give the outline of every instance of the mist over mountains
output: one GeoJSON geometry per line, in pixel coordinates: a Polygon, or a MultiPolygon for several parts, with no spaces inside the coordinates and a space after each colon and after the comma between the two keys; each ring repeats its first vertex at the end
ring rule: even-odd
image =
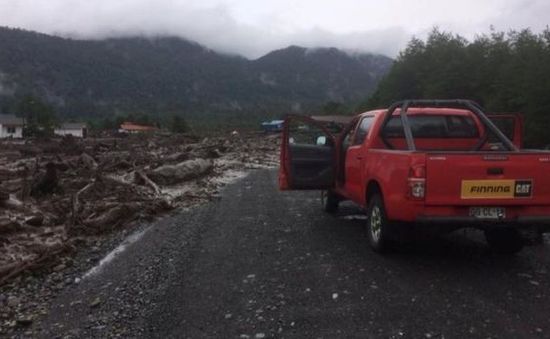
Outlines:
{"type": "Polygon", "coordinates": [[[348,53],[334,48],[309,49],[293,46],[272,52],[256,60],[216,52],[191,41],[170,37],[146,38],[137,37],[100,40],[74,40],[14,29],[0,28],[0,111],[11,112],[18,98],[32,94],[52,104],[63,117],[94,118],[119,114],[140,113],[155,115],[177,114],[192,119],[256,119],[279,116],[286,113],[316,113],[326,102],[337,102],[352,105],[363,100],[371,94],[392,65],[392,59],[381,55],[348,53]]]}

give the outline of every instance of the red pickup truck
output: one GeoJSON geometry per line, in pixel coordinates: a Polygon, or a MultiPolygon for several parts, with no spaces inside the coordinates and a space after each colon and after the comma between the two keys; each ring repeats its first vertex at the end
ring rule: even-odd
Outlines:
{"type": "Polygon", "coordinates": [[[542,232],[550,231],[550,151],[521,150],[522,130],[520,121],[511,115],[495,116],[492,121],[475,102],[464,100],[410,100],[395,103],[388,109],[365,112],[355,117],[351,123],[336,135],[329,124],[318,122],[303,116],[289,116],[284,124],[279,177],[280,190],[324,190],[328,192],[325,202],[326,211],[335,213],[341,201],[350,200],[365,208],[367,215],[366,227],[369,243],[374,250],[380,252],[388,249],[388,244],[400,234],[423,229],[444,233],[467,227],[483,230],[490,247],[501,253],[515,253],[523,249],[525,231],[542,232]],[[506,119],[517,122],[504,133],[498,127],[506,119]]]}

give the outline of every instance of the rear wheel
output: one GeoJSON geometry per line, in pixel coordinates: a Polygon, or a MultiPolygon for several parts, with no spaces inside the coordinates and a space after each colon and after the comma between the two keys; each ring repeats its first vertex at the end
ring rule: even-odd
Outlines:
{"type": "Polygon", "coordinates": [[[491,229],[485,231],[485,236],[488,244],[495,252],[503,254],[514,254],[519,252],[524,246],[524,241],[519,231],[515,229],[509,228],[504,228],[500,229],[491,229]]]}
{"type": "Polygon", "coordinates": [[[325,211],[326,212],[332,214],[336,213],[338,210],[340,200],[338,196],[333,192],[329,190],[330,191],[323,191],[321,196],[323,207],[325,211]]]}
{"type": "Polygon", "coordinates": [[[386,215],[384,204],[381,195],[377,193],[370,198],[367,209],[367,234],[370,246],[375,251],[380,253],[385,252],[388,248],[388,242],[389,224],[386,215]]]}

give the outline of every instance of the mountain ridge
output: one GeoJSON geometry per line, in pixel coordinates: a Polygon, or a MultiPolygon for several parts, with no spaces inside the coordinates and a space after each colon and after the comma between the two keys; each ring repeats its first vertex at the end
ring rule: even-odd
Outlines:
{"type": "Polygon", "coordinates": [[[0,27],[0,111],[13,110],[15,99],[27,94],[33,94],[52,104],[63,116],[93,117],[132,112],[141,112],[149,114],[178,114],[188,117],[228,117],[232,115],[243,117],[276,116],[286,112],[305,113],[316,110],[326,102],[356,103],[372,93],[380,80],[388,71],[393,61],[388,57],[371,54],[353,54],[333,48],[309,48],[293,46],[273,51],[257,59],[248,59],[242,56],[219,53],[196,42],[174,37],[155,37],[111,38],[103,40],[76,40],[27,31],[0,27]]]}

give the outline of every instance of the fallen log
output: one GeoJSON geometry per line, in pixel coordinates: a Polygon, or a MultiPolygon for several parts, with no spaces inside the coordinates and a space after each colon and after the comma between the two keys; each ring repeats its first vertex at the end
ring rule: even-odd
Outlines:
{"type": "Polygon", "coordinates": [[[163,160],[167,162],[181,162],[189,159],[189,153],[187,152],[180,152],[178,153],[174,153],[167,156],[165,156],[163,160]]]}
{"type": "Polygon", "coordinates": [[[0,267],[0,286],[2,286],[6,283],[11,279],[22,273],[27,270],[36,269],[45,265],[49,260],[70,249],[72,247],[68,244],[64,243],[65,244],[60,244],[56,247],[51,249],[36,259],[31,261],[9,264],[3,267],[0,267]]]}
{"type": "Polygon", "coordinates": [[[98,166],[98,165],[94,158],[89,155],[86,153],[82,153],[80,157],[80,161],[83,163],[86,168],[92,170],[96,170],[98,166]]]}
{"type": "Polygon", "coordinates": [[[134,182],[140,184],[142,183],[152,188],[155,193],[158,196],[162,194],[161,190],[158,186],[158,185],[153,182],[146,174],[141,171],[135,171],[134,174],[134,182]]]}
{"type": "Polygon", "coordinates": [[[201,158],[197,159],[185,161],[175,165],[165,165],[157,168],[147,173],[148,177],[156,183],[162,185],[171,185],[194,179],[208,174],[213,169],[213,161],[201,158]]]}
{"type": "Polygon", "coordinates": [[[99,216],[86,219],[83,223],[87,226],[93,229],[97,232],[100,233],[106,230],[111,230],[128,221],[134,216],[136,211],[139,210],[139,206],[135,205],[125,204],[120,204],[108,210],[107,212],[103,213],[99,216]]]}
{"type": "Polygon", "coordinates": [[[77,225],[79,220],[80,200],[80,196],[89,190],[95,185],[96,181],[94,180],[78,191],[72,198],[72,202],[71,217],[70,222],[66,227],[68,232],[69,231],[77,225]]]}

